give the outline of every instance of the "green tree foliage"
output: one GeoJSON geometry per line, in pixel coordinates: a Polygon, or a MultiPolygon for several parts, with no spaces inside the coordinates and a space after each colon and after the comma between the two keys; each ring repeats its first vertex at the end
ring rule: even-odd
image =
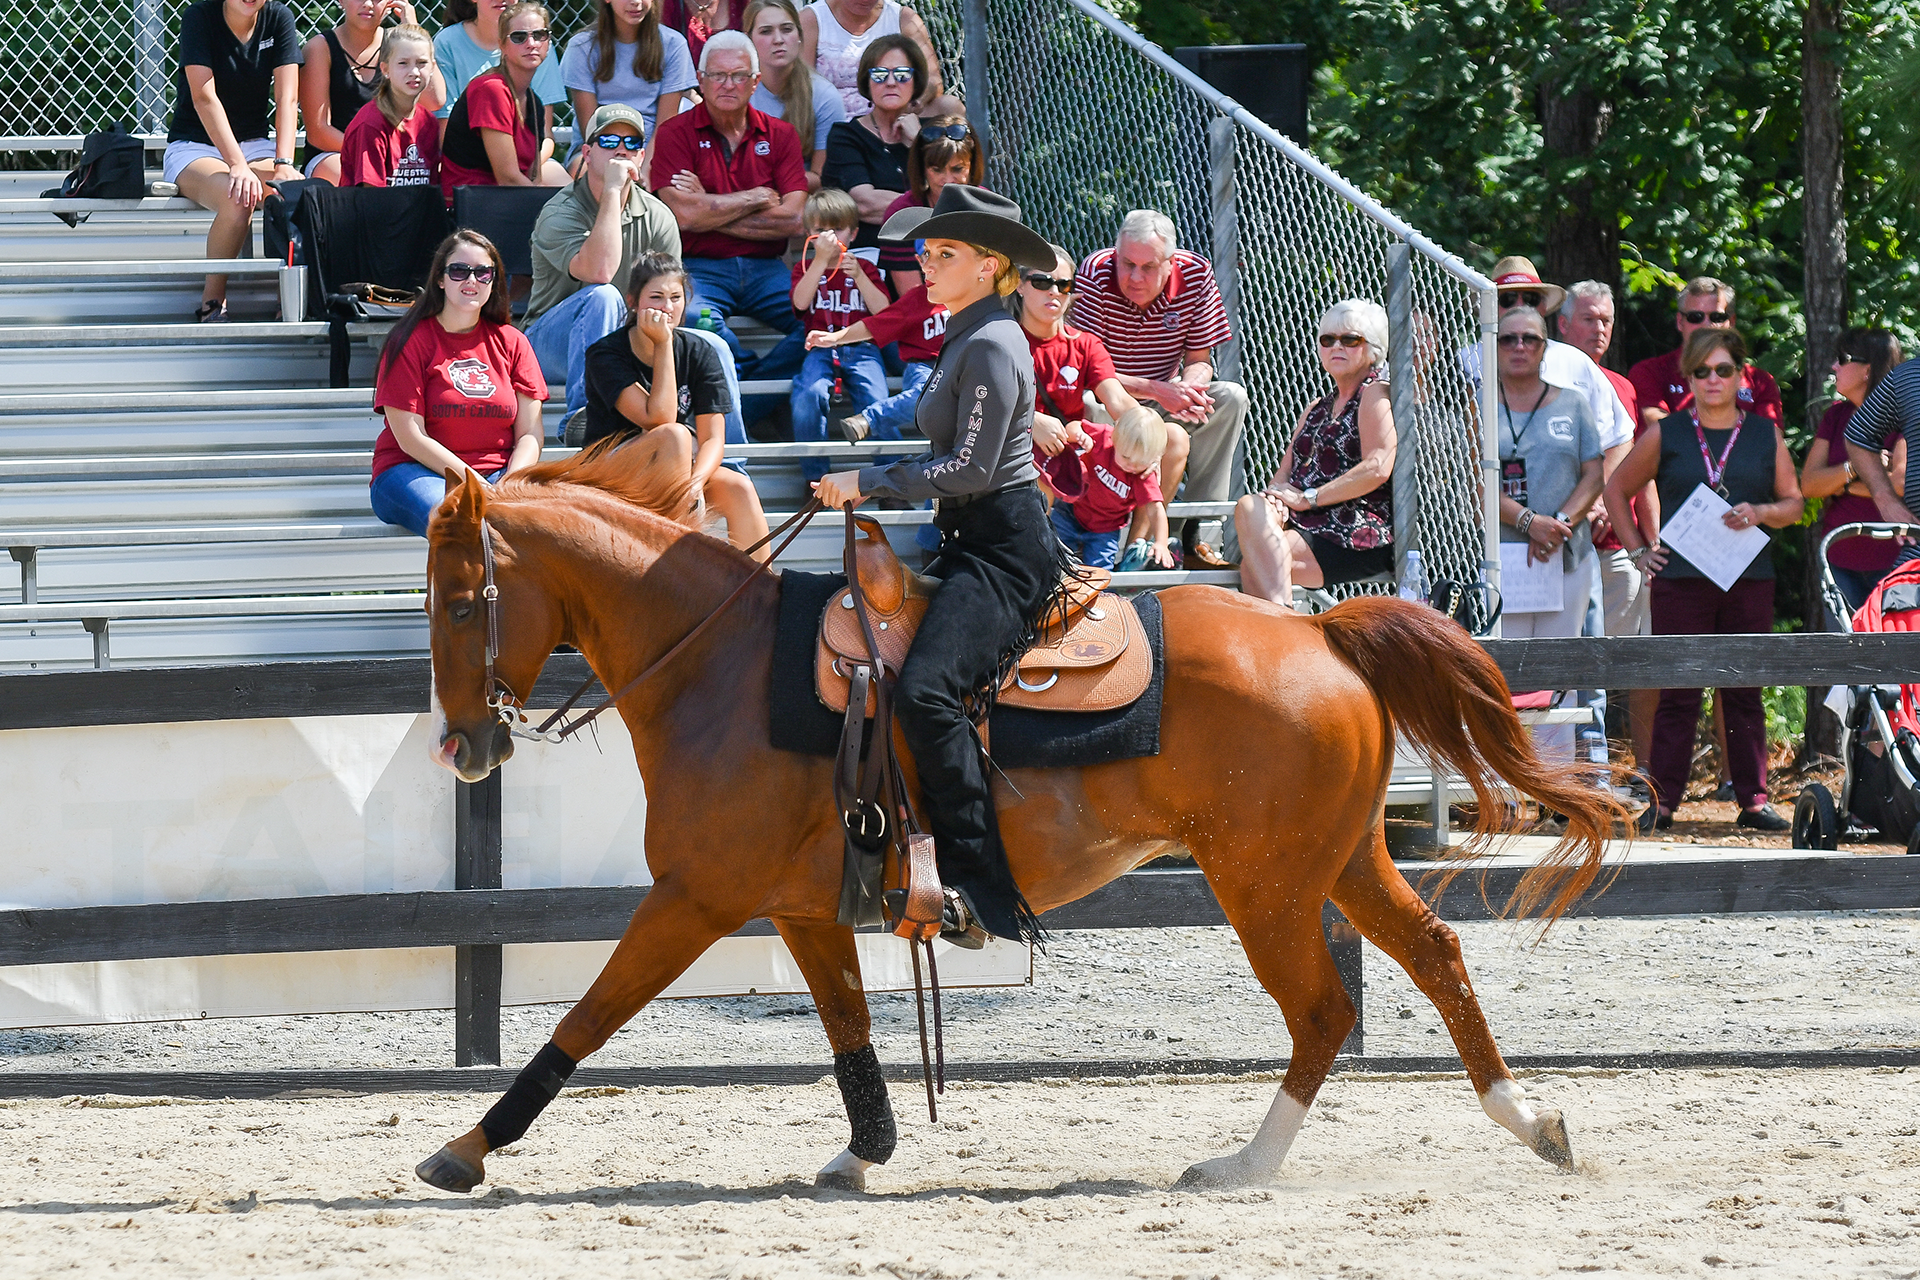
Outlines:
{"type": "MultiPolygon", "coordinates": [[[[1161,44],[1305,42],[1319,64],[1312,105],[1314,150],[1340,171],[1483,270],[1505,252],[1538,257],[1573,183],[1591,176],[1593,211],[1620,226],[1622,284],[1629,290],[1619,353],[1627,362],[1672,347],[1671,283],[1703,273],[1726,278],[1740,290],[1740,318],[1767,367],[1789,385],[1789,420],[1805,394],[1822,395],[1823,369],[1809,388],[1802,379],[1800,81],[1802,4],[1778,0],[1350,0],[1337,6],[1291,0],[1140,0],[1127,16],[1161,44]],[[1589,157],[1551,156],[1541,140],[1545,97],[1578,88],[1600,102],[1604,131],[1589,157]]],[[[1920,82],[1915,23],[1905,2],[1849,3],[1846,37],[1836,51],[1848,90],[1847,203],[1853,323],[1887,322],[1910,341],[1920,330],[1920,271],[1912,260],[1920,232],[1920,125],[1913,109],[1920,82]]]]}

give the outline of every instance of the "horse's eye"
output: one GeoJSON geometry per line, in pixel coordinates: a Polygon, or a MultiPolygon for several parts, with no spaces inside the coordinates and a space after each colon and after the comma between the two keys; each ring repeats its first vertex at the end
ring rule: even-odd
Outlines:
{"type": "Polygon", "coordinates": [[[473,607],[469,601],[453,605],[450,610],[451,617],[456,621],[464,621],[472,615],[473,607]]]}

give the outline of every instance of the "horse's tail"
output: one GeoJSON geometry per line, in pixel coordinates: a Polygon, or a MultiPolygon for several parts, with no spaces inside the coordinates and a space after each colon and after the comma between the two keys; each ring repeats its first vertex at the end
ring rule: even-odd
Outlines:
{"type": "MultiPolygon", "coordinates": [[[[1507,806],[1495,778],[1567,817],[1566,833],[1542,860],[1523,875],[1503,911],[1538,916],[1550,925],[1593,885],[1603,869],[1604,842],[1628,812],[1611,794],[1596,787],[1592,771],[1549,767],[1536,756],[1529,731],[1516,717],[1507,683],[1490,655],[1461,627],[1433,609],[1392,598],[1363,595],[1312,619],[1333,647],[1368,682],[1398,730],[1438,766],[1445,764],[1464,777],[1475,794],[1479,814],[1471,840],[1446,856],[1453,861],[1484,853],[1492,836],[1512,828],[1507,806]]],[[[1440,890],[1462,869],[1456,865],[1441,878],[1440,890]]]]}

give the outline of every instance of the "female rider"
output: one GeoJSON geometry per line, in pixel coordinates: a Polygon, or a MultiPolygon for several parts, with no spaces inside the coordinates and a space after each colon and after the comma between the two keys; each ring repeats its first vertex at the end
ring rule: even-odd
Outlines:
{"type": "Polygon", "coordinates": [[[915,422],[933,446],[927,454],[891,465],[829,474],[816,485],[817,496],[829,509],[858,504],[871,497],[937,501],[936,521],[944,535],[934,573],[942,579],[900,672],[893,702],[916,765],[947,899],[946,934],[964,934],[974,925],[1006,939],[1033,935],[1033,918],[1007,867],[980,748],[968,711],[987,707],[1006,664],[1032,638],[1059,581],[1064,560],[1039,493],[1032,458],[1033,364],[1023,332],[1002,303],[1018,284],[1020,266],[1048,269],[1055,256],[1046,241],[1021,223],[1019,207],[1001,195],[961,184],[948,184],[933,209],[915,208],[896,214],[883,229],[888,238],[924,238],[922,265],[929,298],[952,312],[941,353],[919,403],[915,422]]]}

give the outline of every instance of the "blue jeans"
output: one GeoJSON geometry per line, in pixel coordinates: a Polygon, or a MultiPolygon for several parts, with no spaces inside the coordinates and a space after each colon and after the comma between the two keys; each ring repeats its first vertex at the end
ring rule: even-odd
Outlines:
{"type": "Polygon", "coordinates": [[[930,362],[914,361],[905,363],[902,374],[902,390],[898,393],[887,396],[867,408],[865,413],[874,439],[901,440],[901,427],[912,422],[921,392],[931,375],[933,366],[930,362]]]}
{"type": "MultiPolygon", "coordinates": [[[[799,370],[804,353],[804,332],[791,304],[791,272],[780,258],[688,258],[683,262],[694,284],[684,323],[695,327],[702,307],[710,309],[719,325],[718,333],[733,355],[740,379],[774,379],[790,377],[799,370]],[[763,357],[750,356],[726,322],[736,312],[744,313],[787,335],[763,357]]],[[[771,410],[771,398],[755,396],[754,419],[771,410]]]]}
{"type": "Polygon", "coordinates": [[[1117,562],[1124,529],[1100,533],[1088,531],[1079,523],[1068,504],[1056,500],[1051,509],[1051,522],[1055,532],[1062,542],[1090,567],[1112,568],[1117,562]]]}
{"type": "Polygon", "coordinates": [[[587,348],[622,325],[627,311],[619,290],[609,284],[583,285],[574,294],[538,317],[523,330],[548,381],[563,381],[567,389],[566,412],[569,416],[585,405],[584,358],[587,348]]]}
{"type": "MultiPolygon", "coordinates": [[[[826,416],[834,379],[834,358],[837,354],[849,393],[857,406],[864,409],[887,397],[886,376],[878,349],[867,342],[830,349],[818,349],[807,352],[798,375],[793,379],[790,400],[794,438],[797,443],[826,441],[826,416]]],[[[810,457],[802,460],[802,473],[809,482],[817,481],[831,469],[826,457],[810,457]]]]}
{"type": "MultiPolygon", "coordinates": [[[[407,461],[393,465],[371,480],[370,503],[374,515],[383,522],[403,527],[418,536],[425,537],[429,518],[446,497],[447,487],[444,476],[417,462],[407,461]]],[[[503,468],[485,476],[489,483],[496,482],[504,472],[503,468]]]]}

